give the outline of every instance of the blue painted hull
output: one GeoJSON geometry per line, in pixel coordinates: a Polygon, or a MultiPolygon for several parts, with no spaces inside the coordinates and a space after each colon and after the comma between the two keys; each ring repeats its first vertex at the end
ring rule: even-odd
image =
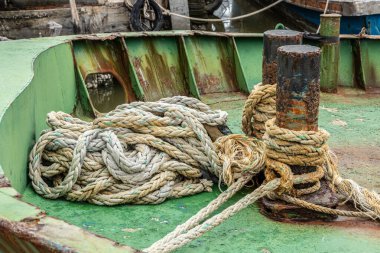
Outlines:
{"type": "MultiPolygon", "coordinates": [[[[374,35],[380,35],[380,13],[375,15],[355,16],[342,16],[341,23],[341,34],[359,34],[364,26],[366,28],[367,34],[374,35]]],[[[320,16],[321,12],[316,11],[288,4],[289,8],[303,18],[308,21],[318,26],[320,22],[320,16]]]]}

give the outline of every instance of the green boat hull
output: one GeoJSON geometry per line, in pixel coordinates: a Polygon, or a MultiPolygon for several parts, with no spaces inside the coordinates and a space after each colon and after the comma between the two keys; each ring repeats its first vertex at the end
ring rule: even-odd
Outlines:
{"type": "MultiPolygon", "coordinates": [[[[218,195],[219,190],[177,200],[170,200],[156,206],[136,206],[102,207],[81,203],[71,203],[62,200],[54,201],[46,200],[35,194],[28,184],[27,169],[29,151],[42,130],[46,128],[45,120],[47,112],[59,110],[85,117],[92,118],[104,109],[98,106],[87,90],[85,80],[93,73],[111,73],[122,87],[124,102],[139,100],[153,101],[163,97],[177,95],[194,96],[216,108],[229,112],[229,126],[234,133],[239,133],[242,108],[249,91],[261,80],[262,34],[228,34],[181,32],[166,32],[161,33],[141,33],[45,38],[4,42],[0,43],[0,77],[0,138],[2,142],[0,149],[0,212],[0,252],[130,252],[147,247],[195,213],[218,195]]],[[[322,94],[319,125],[332,133],[330,144],[341,160],[343,174],[370,188],[380,191],[380,181],[376,166],[380,160],[379,96],[375,94],[380,88],[380,62],[375,52],[379,50],[380,42],[375,36],[364,39],[342,36],[340,49],[339,94],[322,94]]],[[[251,206],[203,237],[183,248],[178,252],[293,252],[297,250],[304,252],[376,252],[380,247],[379,224],[358,220],[340,220],[332,223],[294,224],[271,221],[258,213],[258,206],[251,206]]],[[[243,192],[229,202],[232,203],[242,196],[243,192]]]]}

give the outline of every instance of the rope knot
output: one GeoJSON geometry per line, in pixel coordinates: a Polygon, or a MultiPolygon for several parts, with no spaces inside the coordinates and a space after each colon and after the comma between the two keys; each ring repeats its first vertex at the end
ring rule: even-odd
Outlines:
{"type": "Polygon", "coordinates": [[[244,136],[246,135],[232,134],[231,135],[220,137],[214,143],[219,159],[223,164],[222,170],[219,173],[219,178],[223,180],[228,186],[232,185],[235,181],[242,177],[242,175],[247,173],[255,175],[262,170],[265,164],[265,152],[264,143],[255,138],[244,136]]]}

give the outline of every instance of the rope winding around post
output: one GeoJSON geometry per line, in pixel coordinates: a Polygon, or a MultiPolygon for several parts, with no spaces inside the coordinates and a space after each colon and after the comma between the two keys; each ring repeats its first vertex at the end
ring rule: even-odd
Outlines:
{"type": "MultiPolygon", "coordinates": [[[[208,216],[219,208],[224,202],[238,191],[251,177],[244,176],[230,186],[228,190],[220,195],[207,206],[173,231],[143,251],[149,253],[170,252],[184,245],[201,236],[241,210],[263,197],[277,198],[304,208],[328,214],[376,219],[380,219],[380,198],[378,194],[361,187],[351,180],[341,178],[338,172],[336,162],[332,153],[327,146],[327,142],[329,135],[325,130],[321,129],[317,131],[298,131],[281,128],[275,125],[275,117],[266,123],[266,132],[264,136],[266,153],[255,158],[266,160],[265,173],[268,181],[236,203],[210,218],[205,220],[208,216]],[[333,209],[307,202],[297,197],[317,190],[319,179],[324,176],[332,182],[338,191],[354,203],[359,211],[350,211],[333,209]],[[294,176],[288,164],[297,164],[318,166],[317,172],[294,176]],[[311,183],[317,183],[312,187],[300,190],[296,189],[293,185],[311,183]]],[[[263,169],[261,163],[257,161],[255,169],[256,173],[263,169]]]]}
{"type": "Polygon", "coordinates": [[[338,215],[342,215],[380,219],[380,198],[378,194],[361,187],[352,180],[344,179],[339,175],[335,159],[327,145],[328,133],[321,129],[314,131],[298,131],[281,128],[275,124],[275,119],[268,120],[265,124],[264,142],[257,139],[239,135],[222,136],[213,144],[203,125],[217,126],[226,122],[227,113],[219,111],[212,111],[208,106],[193,98],[173,97],[154,102],[136,102],[120,106],[113,111],[90,123],[82,121],[64,113],[49,113],[48,124],[51,128],[43,133],[30,153],[29,175],[36,192],[47,198],[55,198],[64,197],[69,200],[89,202],[102,205],[113,205],[127,203],[139,204],[143,203],[156,204],[168,198],[178,198],[210,189],[211,182],[202,178],[202,172],[209,172],[216,175],[230,187],[199,212],[166,236],[148,248],[143,252],[170,252],[199,237],[241,210],[263,197],[277,198],[315,211],[338,215]],[[358,211],[337,210],[321,206],[301,200],[297,197],[315,190],[314,188],[298,190],[295,185],[313,182],[316,188],[322,175],[333,183],[337,191],[345,196],[354,203],[358,211]],[[234,204],[214,216],[209,217],[258,173],[265,169],[266,182],[234,204]],[[299,176],[292,173],[289,164],[311,165],[320,168],[313,172],[299,176]]]}

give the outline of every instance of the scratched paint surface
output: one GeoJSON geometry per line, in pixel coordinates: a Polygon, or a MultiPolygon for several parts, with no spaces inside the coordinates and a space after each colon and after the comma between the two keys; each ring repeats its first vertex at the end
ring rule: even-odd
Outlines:
{"type": "MultiPolygon", "coordinates": [[[[373,223],[364,228],[359,226],[342,226],[307,224],[290,224],[271,221],[260,214],[257,205],[252,205],[213,230],[178,251],[179,252],[320,252],[380,252],[380,225],[373,223]]],[[[73,203],[62,200],[46,200],[38,197],[29,186],[24,193],[23,199],[42,207],[48,214],[62,219],[93,232],[140,249],[148,246],[169,232],[194,214],[217,196],[219,192],[216,187],[212,193],[205,193],[185,198],[167,201],[161,205],[149,206],[132,206],[104,207],[81,203],[73,203]]],[[[380,161],[380,128],[378,124],[380,117],[378,110],[380,103],[380,98],[358,95],[355,91],[352,95],[350,90],[344,90],[345,95],[322,95],[319,124],[331,133],[330,144],[341,159],[342,166],[349,167],[341,170],[344,175],[351,177],[367,187],[380,191],[380,179],[376,168],[380,161]],[[355,155],[359,156],[353,159],[355,155]]],[[[225,110],[229,113],[229,125],[233,132],[241,132],[240,127],[241,113],[245,97],[240,93],[205,95],[202,100],[208,103],[214,108],[225,110]]],[[[251,190],[247,189],[230,200],[225,206],[229,205],[235,202],[251,190]]]]}
{"type": "MultiPolygon", "coordinates": [[[[0,116],[3,122],[0,126],[1,140],[11,145],[2,146],[1,161],[5,171],[19,190],[25,188],[26,173],[21,173],[25,168],[28,150],[32,144],[31,136],[38,136],[41,129],[45,127],[44,123],[46,112],[55,109],[71,111],[75,96],[75,78],[68,45],[62,45],[45,53],[50,57],[38,57],[32,69],[33,61],[43,50],[62,42],[66,38],[50,38],[0,43],[0,51],[5,60],[0,63],[1,74],[0,87],[1,95],[6,95],[0,98],[0,116]],[[59,91],[44,87],[35,92],[33,86],[60,83],[70,84],[66,98],[59,102],[52,94],[59,91]],[[43,109],[42,104],[47,102],[52,105],[43,109]],[[66,69],[64,76],[57,69],[66,69]],[[34,95],[38,95],[37,99],[31,99],[34,95]],[[34,75],[34,80],[27,86],[34,75]],[[28,143],[17,141],[22,139],[28,143]],[[35,116],[36,120],[28,119],[35,116]],[[21,153],[19,147],[24,147],[21,153]]],[[[296,252],[379,252],[379,226],[375,224],[364,229],[352,227],[338,227],[279,223],[268,220],[258,213],[256,206],[251,206],[232,219],[186,247],[180,252],[296,252]]],[[[158,206],[125,206],[109,208],[63,201],[47,201],[36,195],[30,188],[26,189],[24,199],[37,205],[52,215],[89,230],[120,242],[140,248],[146,247],[192,215],[217,195],[218,191],[166,202],[158,206]]],[[[367,96],[348,93],[344,96],[324,96],[321,105],[320,125],[329,130],[332,135],[330,143],[342,162],[342,173],[351,177],[369,188],[380,189],[378,166],[380,150],[379,123],[379,99],[367,96]]],[[[230,113],[229,126],[236,132],[240,131],[241,112],[244,100],[240,95],[225,95],[229,100],[224,102],[224,94],[216,98],[208,98],[214,107],[226,110],[230,113]]],[[[258,55],[251,63],[246,57],[246,64],[255,66],[261,61],[258,55]]],[[[341,75],[351,72],[351,64],[346,63],[346,70],[341,75]]],[[[352,76],[347,74],[347,84],[352,87],[352,76]]],[[[252,38],[252,41],[261,41],[261,38],[252,38]]],[[[242,196],[243,192],[232,201],[242,196]]],[[[351,53],[348,47],[346,54],[351,53]]],[[[256,80],[252,72],[252,80],[256,80]]]]}

